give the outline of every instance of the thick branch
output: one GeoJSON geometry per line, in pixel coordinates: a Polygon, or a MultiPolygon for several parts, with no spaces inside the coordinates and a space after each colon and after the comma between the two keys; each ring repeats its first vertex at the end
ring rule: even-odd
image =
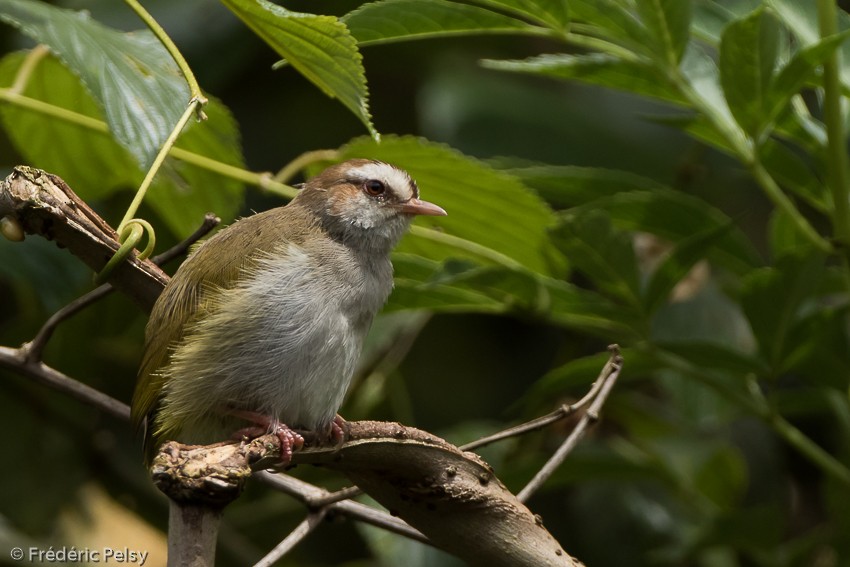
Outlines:
{"type": "MultiPolygon", "coordinates": [[[[320,465],[342,472],[377,501],[427,536],[433,544],[475,565],[514,567],[575,566],[581,564],[566,553],[544,527],[540,518],[531,513],[495,476],[492,469],[475,454],[461,451],[445,441],[426,432],[393,423],[364,421],[350,423],[350,438],[340,447],[307,447],[293,454],[292,463],[320,465]]],[[[232,444],[201,447],[167,443],[155,460],[152,472],[156,484],[173,500],[198,502],[199,497],[216,507],[236,497],[253,469],[266,468],[279,457],[279,441],[275,435],[266,435],[243,445],[232,444]]]]}
{"type": "MultiPolygon", "coordinates": [[[[93,211],[57,176],[27,166],[18,166],[0,185],[0,217],[10,216],[18,221],[27,234],[37,234],[54,241],[61,247],[66,248],[96,272],[100,271],[118,248],[115,231],[93,211]]],[[[109,280],[112,285],[135,300],[145,311],[149,311],[168,280],[168,276],[150,261],[138,261],[133,253],[132,259],[128,259],[115,269],[109,280]]]]}

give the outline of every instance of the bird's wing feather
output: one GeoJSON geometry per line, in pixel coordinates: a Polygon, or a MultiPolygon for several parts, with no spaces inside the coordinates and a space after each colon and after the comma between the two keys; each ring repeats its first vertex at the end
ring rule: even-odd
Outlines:
{"type": "Polygon", "coordinates": [[[146,331],[145,349],[132,404],[132,419],[136,427],[141,427],[145,418],[155,411],[163,388],[165,379],[160,370],[167,364],[172,351],[190,329],[192,324],[212,306],[211,299],[218,290],[230,288],[238,281],[240,273],[260,256],[286,241],[298,243],[304,238],[304,234],[292,232],[291,226],[311,226],[309,222],[294,223],[292,217],[305,213],[300,207],[288,206],[267,211],[238,221],[199,246],[175,274],[154,306],[146,331]]]}

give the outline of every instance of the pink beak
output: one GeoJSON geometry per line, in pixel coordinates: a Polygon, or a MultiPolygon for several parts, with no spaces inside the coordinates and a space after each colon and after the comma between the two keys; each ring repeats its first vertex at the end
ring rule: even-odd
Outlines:
{"type": "Polygon", "coordinates": [[[415,198],[412,198],[407,201],[397,206],[398,210],[404,213],[414,215],[445,216],[447,215],[446,211],[442,208],[432,203],[415,198]]]}

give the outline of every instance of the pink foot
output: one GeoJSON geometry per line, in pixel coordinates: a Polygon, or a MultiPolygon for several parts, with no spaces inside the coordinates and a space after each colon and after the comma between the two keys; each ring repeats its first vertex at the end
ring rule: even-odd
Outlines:
{"type": "Polygon", "coordinates": [[[331,426],[330,438],[333,440],[335,445],[340,446],[348,436],[349,432],[349,425],[343,417],[337,414],[332,421],[331,426]]]}
{"type": "Polygon", "coordinates": [[[273,434],[277,436],[281,444],[281,451],[280,460],[282,465],[287,465],[291,462],[293,450],[297,450],[303,447],[305,441],[301,435],[276,419],[260,413],[247,410],[229,410],[229,414],[255,424],[237,431],[234,436],[254,438],[267,434],[273,434]]]}

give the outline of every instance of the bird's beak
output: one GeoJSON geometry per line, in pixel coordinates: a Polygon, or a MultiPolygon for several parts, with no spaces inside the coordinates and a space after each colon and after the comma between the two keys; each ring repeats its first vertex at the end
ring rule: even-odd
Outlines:
{"type": "Polygon", "coordinates": [[[416,215],[443,216],[447,215],[446,211],[442,208],[432,203],[415,198],[412,198],[407,201],[398,205],[397,207],[399,211],[407,214],[416,215]]]}

